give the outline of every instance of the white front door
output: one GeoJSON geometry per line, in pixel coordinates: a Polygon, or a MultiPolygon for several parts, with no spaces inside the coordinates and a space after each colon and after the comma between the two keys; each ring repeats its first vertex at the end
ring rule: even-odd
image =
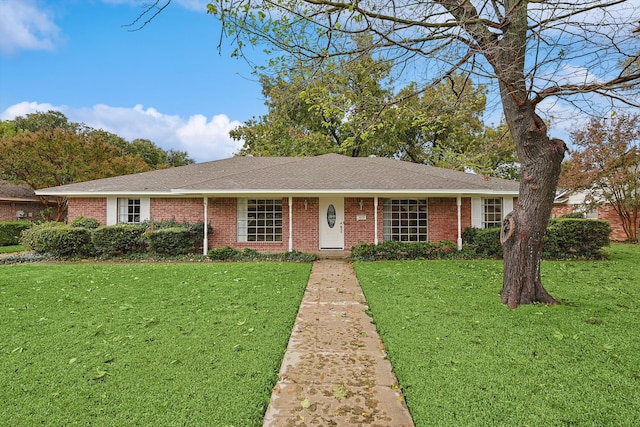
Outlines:
{"type": "Polygon", "coordinates": [[[330,198],[319,198],[319,235],[320,249],[344,249],[344,199],[341,197],[330,198]]]}

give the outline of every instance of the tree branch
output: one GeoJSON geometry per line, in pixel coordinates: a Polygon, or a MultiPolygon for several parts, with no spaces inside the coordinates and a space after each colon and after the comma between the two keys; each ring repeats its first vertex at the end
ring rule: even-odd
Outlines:
{"type": "MultiPolygon", "coordinates": [[[[590,93],[594,92],[603,94],[608,91],[615,89],[622,86],[627,83],[636,82],[640,81],[640,71],[635,73],[623,76],[621,76],[603,83],[584,84],[580,85],[574,84],[559,85],[548,88],[536,94],[531,103],[535,106],[545,99],[552,96],[565,96],[583,93],[590,93]]],[[[614,95],[610,94],[606,95],[610,97],[614,95]]]]}
{"type": "Polygon", "coordinates": [[[128,24],[122,25],[122,27],[134,27],[128,30],[128,31],[132,32],[139,31],[147,25],[161,13],[165,9],[168,7],[172,0],[156,0],[151,4],[147,5],[145,9],[141,12],[135,20],[128,24]],[[151,16],[139,25],[138,24],[144,17],[151,15],[151,16]],[[166,1],[162,6],[158,6],[162,1],[166,1]]]}

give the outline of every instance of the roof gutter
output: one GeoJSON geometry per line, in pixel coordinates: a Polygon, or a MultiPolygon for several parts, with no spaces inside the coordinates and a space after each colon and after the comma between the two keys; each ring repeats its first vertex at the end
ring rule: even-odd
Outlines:
{"type": "Polygon", "coordinates": [[[219,196],[223,197],[244,196],[304,196],[308,197],[312,196],[337,195],[357,197],[368,195],[372,197],[377,196],[422,196],[426,195],[441,196],[461,196],[484,195],[517,196],[519,191],[480,189],[462,189],[458,190],[444,189],[407,189],[403,190],[383,189],[277,189],[208,190],[193,190],[175,189],[168,191],[106,191],[102,192],[80,191],[63,192],[59,191],[50,191],[44,190],[36,190],[35,194],[41,196],[90,197],[129,197],[133,196],[144,197],[160,196],[172,197],[219,196]]]}

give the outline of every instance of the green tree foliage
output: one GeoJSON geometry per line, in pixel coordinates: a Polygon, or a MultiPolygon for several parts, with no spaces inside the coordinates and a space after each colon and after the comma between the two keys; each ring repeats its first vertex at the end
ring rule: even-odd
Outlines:
{"type": "MultiPolygon", "coordinates": [[[[192,162],[185,153],[164,151],[148,140],[137,140],[131,143],[116,135],[105,131],[92,129],[82,124],[69,122],[62,113],[51,111],[44,113],[34,113],[8,121],[0,122],[0,177],[19,183],[25,183],[35,190],[60,185],[139,172],[171,166],[168,162],[192,162]]],[[[60,220],[64,218],[66,211],[66,198],[56,197],[54,201],[47,197],[40,197],[44,205],[51,209],[53,219],[60,220]]]]}
{"type": "Polygon", "coordinates": [[[268,111],[266,115],[249,120],[229,133],[234,139],[245,141],[239,155],[274,156],[309,156],[333,152],[354,156],[372,155],[399,158],[409,161],[460,170],[471,169],[478,173],[509,178],[517,177],[517,163],[513,142],[505,128],[495,129],[485,126],[483,120],[486,98],[485,89],[473,85],[466,75],[453,75],[446,81],[419,92],[414,82],[395,94],[388,61],[374,60],[370,55],[355,56],[332,61],[324,61],[309,67],[300,63],[279,65],[280,71],[275,77],[261,74],[261,81],[268,111]]]}
{"type": "Polygon", "coordinates": [[[518,169],[517,158],[513,141],[504,124],[494,128],[486,125],[483,120],[486,103],[486,88],[482,86],[474,86],[467,75],[452,74],[444,81],[427,87],[419,91],[415,82],[404,88],[397,97],[397,107],[391,110],[391,131],[387,139],[394,142],[399,150],[393,154],[405,160],[458,170],[472,170],[481,174],[513,179],[518,177],[518,169]]]}
{"type": "Polygon", "coordinates": [[[607,119],[592,118],[586,128],[574,131],[571,135],[573,144],[579,149],[571,155],[571,159],[566,163],[561,176],[560,185],[568,190],[586,192],[585,209],[591,210],[607,204],[614,209],[621,221],[625,234],[630,241],[637,241],[640,224],[640,145],[640,115],[621,114],[607,119]]]}
{"type": "Polygon", "coordinates": [[[353,156],[379,155],[385,149],[380,130],[380,117],[392,99],[392,90],[384,84],[389,76],[389,67],[383,61],[374,61],[370,56],[354,57],[308,65],[300,62],[279,64],[275,76],[261,75],[261,81],[268,111],[267,115],[252,119],[231,132],[232,138],[246,142],[239,154],[293,156],[309,156],[332,152],[353,156]]]}
{"type": "MultiPolygon", "coordinates": [[[[24,182],[34,189],[38,189],[94,179],[145,171],[151,168],[139,157],[127,156],[118,148],[107,143],[100,137],[89,137],[85,134],[66,129],[57,128],[22,132],[11,138],[5,138],[0,141],[0,163],[4,175],[15,182],[24,182]]],[[[66,198],[56,197],[54,219],[61,220],[66,213],[66,198]]],[[[48,207],[52,207],[49,198],[41,197],[42,202],[48,207]]]]}
{"type": "Polygon", "coordinates": [[[80,124],[69,122],[67,117],[63,113],[52,110],[45,112],[39,112],[17,117],[11,121],[16,132],[20,131],[27,132],[25,131],[35,132],[41,130],[63,129],[75,131],[84,126],[80,124]]]}
{"type": "Polygon", "coordinates": [[[189,158],[186,151],[178,151],[173,149],[166,151],[147,139],[135,139],[130,142],[119,136],[101,129],[97,130],[92,129],[88,132],[92,135],[99,135],[113,145],[123,150],[125,154],[133,156],[138,156],[152,169],[162,169],[170,167],[182,166],[195,163],[193,159],[189,158]]]}

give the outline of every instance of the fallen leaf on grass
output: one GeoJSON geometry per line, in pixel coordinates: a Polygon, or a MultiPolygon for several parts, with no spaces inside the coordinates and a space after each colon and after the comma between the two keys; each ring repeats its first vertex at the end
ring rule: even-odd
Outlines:
{"type": "Polygon", "coordinates": [[[100,380],[104,378],[108,373],[107,371],[101,370],[98,368],[96,368],[97,375],[91,379],[96,380],[100,380]]]}

